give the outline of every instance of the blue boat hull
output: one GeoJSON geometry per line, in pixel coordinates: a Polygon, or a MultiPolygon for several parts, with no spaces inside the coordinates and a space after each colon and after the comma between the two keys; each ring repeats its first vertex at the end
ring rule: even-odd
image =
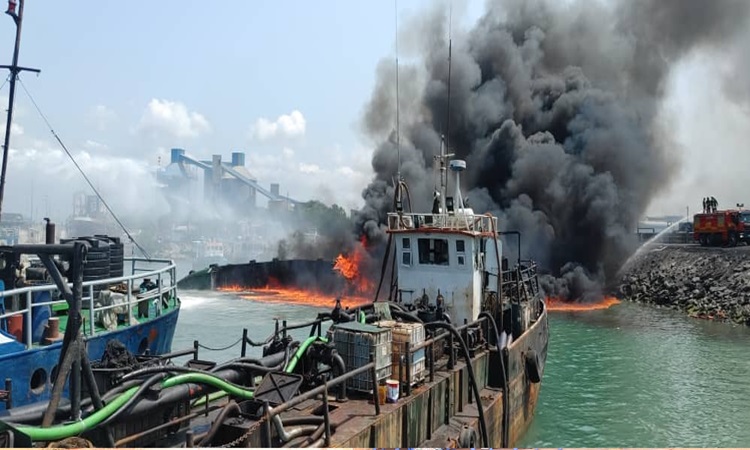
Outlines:
{"type": "MultiPolygon", "coordinates": [[[[9,378],[12,382],[12,404],[13,408],[46,401],[50,400],[53,378],[51,374],[56,373],[62,342],[15,353],[0,355],[0,383],[9,378]]],[[[87,351],[90,361],[100,360],[106,347],[108,341],[115,339],[121,342],[132,353],[136,355],[144,354],[147,350],[149,355],[158,355],[171,352],[172,342],[179,314],[179,307],[149,321],[121,329],[98,334],[86,340],[87,351]]],[[[6,403],[0,401],[0,411],[6,410],[6,403]]],[[[68,395],[69,383],[66,383],[63,397],[68,395]]]]}

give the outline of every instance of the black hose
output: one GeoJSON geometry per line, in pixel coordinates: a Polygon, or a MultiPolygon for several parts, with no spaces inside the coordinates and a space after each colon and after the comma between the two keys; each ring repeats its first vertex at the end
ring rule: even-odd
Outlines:
{"type": "Polygon", "coordinates": [[[500,360],[502,378],[503,400],[503,426],[501,447],[505,448],[508,447],[509,420],[510,416],[509,405],[509,393],[508,384],[501,345],[499,331],[496,323],[492,315],[485,311],[481,311],[477,318],[486,317],[493,328],[495,336],[497,349],[500,360]]]}
{"type": "Polygon", "coordinates": [[[473,390],[476,399],[482,437],[484,446],[489,446],[489,442],[486,423],[480,395],[474,374],[471,358],[465,341],[461,335],[453,325],[441,322],[430,322],[424,324],[426,329],[433,328],[438,328],[450,331],[460,344],[463,353],[466,360],[467,371],[469,376],[469,380],[473,390]]]}
{"type": "Polygon", "coordinates": [[[301,416],[285,418],[281,419],[284,426],[288,426],[303,425],[312,424],[317,425],[324,422],[324,417],[312,415],[313,416],[301,416]]]}
{"type": "Polygon", "coordinates": [[[392,309],[391,312],[392,317],[397,318],[411,322],[420,323],[424,322],[417,316],[411,313],[394,309],[392,309]]]}
{"type": "Polygon", "coordinates": [[[384,279],[387,268],[387,263],[390,251],[393,234],[389,234],[385,253],[382,264],[380,278],[374,299],[376,301],[378,300],[379,294],[382,287],[382,283],[384,279]]]}
{"type": "Polygon", "coordinates": [[[205,436],[196,443],[197,446],[202,447],[207,447],[211,442],[221,426],[230,413],[235,413],[239,414],[241,410],[238,404],[233,400],[224,406],[214,421],[211,427],[205,436]]]}
{"type": "Polygon", "coordinates": [[[246,363],[242,362],[232,362],[221,365],[218,369],[230,369],[234,368],[258,372],[266,373],[274,371],[279,370],[285,365],[283,361],[276,366],[268,367],[255,364],[246,363]]]}
{"type": "MultiPolygon", "coordinates": [[[[339,371],[339,376],[346,374],[346,365],[344,360],[342,356],[335,350],[332,356],[332,362],[338,367],[339,371]]],[[[337,401],[344,401],[346,398],[346,383],[341,383],[339,387],[338,396],[337,401]]]]}
{"type": "Polygon", "coordinates": [[[154,366],[152,367],[148,367],[136,370],[127,374],[120,378],[119,382],[123,382],[146,375],[170,373],[201,373],[205,375],[215,375],[210,372],[198,369],[180,366],[154,366]]]}
{"type": "Polygon", "coordinates": [[[138,401],[143,394],[155,384],[163,380],[166,374],[160,373],[150,377],[140,385],[139,389],[135,393],[124,405],[97,426],[105,426],[116,420],[121,414],[129,409],[134,404],[138,401]]]}

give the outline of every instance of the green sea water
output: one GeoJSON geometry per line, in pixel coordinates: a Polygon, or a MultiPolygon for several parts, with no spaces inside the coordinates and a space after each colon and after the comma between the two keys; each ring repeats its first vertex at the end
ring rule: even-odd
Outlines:
{"type": "Polygon", "coordinates": [[[519,446],[531,447],[748,447],[750,443],[750,328],[716,323],[690,318],[678,312],[625,303],[602,311],[571,313],[552,312],[550,318],[550,344],[541,392],[534,421],[519,446]]]}

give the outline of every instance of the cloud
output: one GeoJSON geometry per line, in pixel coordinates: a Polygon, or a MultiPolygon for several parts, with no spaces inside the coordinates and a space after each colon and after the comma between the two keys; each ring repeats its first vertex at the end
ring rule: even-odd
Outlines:
{"type": "Polygon", "coordinates": [[[299,170],[301,173],[308,174],[317,174],[321,172],[320,166],[316,164],[312,164],[300,163],[299,166],[299,170]]]}
{"type": "Polygon", "coordinates": [[[84,143],[84,147],[87,149],[97,151],[104,151],[108,150],[109,147],[105,144],[95,141],[96,140],[87,139],[84,143]]]}
{"type": "MultiPolygon", "coordinates": [[[[18,137],[23,136],[25,132],[24,128],[20,125],[13,121],[11,125],[11,140],[18,137]]],[[[5,139],[5,128],[3,123],[2,129],[0,132],[0,138],[5,139]]],[[[12,149],[12,143],[11,146],[12,149]]]]}
{"type": "Polygon", "coordinates": [[[306,133],[306,120],[300,111],[294,110],[289,115],[285,114],[280,116],[274,121],[264,118],[259,118],[251,128],[251,136],[256,139],[261,140],[266,140],[278,137],[290,138],[302,136],[306,133]]]}
{"type": "MultiPolygon", "coordinates": [[[[119,216],[130,219],[147,218],[149,214],[157,216],[167,210],[168,205],[160,193],[154,175],[154,168],[147,163],[129,158],[104,154],[98,149],[104,145],[88,139],[83,146],[90,149],[71,150],[76,161],[105,199],[119,216]]],[[[28,203],[27,189],[22,193],[22,186],[27,186],[29,180],[33,180],[35,197],[48,197],[51,212],[60,219],[69,215],[74,193],[79,190],[93,194],[80,173],[67,155],[51,142],[43,140],[31,140],[11,150],[12,171],[9,171],[9,192],[15,192],[9,204],[9,211],[28,211],[28,203]]]]}
{"type": "Polygon", "coordinates": [[[98,104],[91,108],[88,113],[88,120],[100,131],[104,131],[108,129],[110,125],[117,120],[117,115],[113,110],[102,104],[98,104]]]}
{"type": "Polygon", "coordinates": [[[211,131],[211,126],[205,117],[200,113],[193,111],[189,111],[187,107],[183,103],[160,99],[152,99],[148,104],[140,120],[137,130],[142,133],[156,137],[160,137],[164,136],[172,138],[194,138],[211,131]]]}

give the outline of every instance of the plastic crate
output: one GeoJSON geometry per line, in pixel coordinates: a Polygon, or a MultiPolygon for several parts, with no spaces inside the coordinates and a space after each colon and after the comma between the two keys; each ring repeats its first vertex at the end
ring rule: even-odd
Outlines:
{"type": "MultiPolygon", "coordinates": [[[[369,370],[364,373],[351,378],[347,380],[347,388],[359,391],[370,393],[373,391],[373,386],[372,381],[371,372],[369,370]]],[[[377,384],[386,379],[391,378],[392,372],[392,368],[390,364],[389,366],[376,370],[377,384]]]]}
{"type": "MultiPolygon", "coordinates": [[[[414,385],[424,380],[426,373],[426,358],[424,357],[416,361],[411,364],[409,373],[411,377],[411,384],[414,385]]],[[[407,382],[406,378],[407,374],[405,365],[399,366],[398,362],[394,362],[392,371],[394,379],[399,380],[403,385],[407,382]]]]}
{"type": "MultiPolygon", "coordinates": [[[[335,325],[332,339],[336,349],[341,356],[348,370],[359,368],[369,363],[371,353],[374,353],[376,369],[376,382],[386,379],[391,376],[391,356],[392,334],[390,329],[354,322],[335,325]]],[[[347,380],[347,387],[357,390],[370,392],[374,388],[371,372],[368,371],[347,380]]]]}
{"type": "MultiPolygon", "coordinates": [[[[405,344],[408,342],[412,348],[416,345],[425,341],[425,330],[423,324],[415,323],[406,323],[394,321],[381,321],[376,324],[381,327],[391,329],[393,334],[392,349],[392,356],[393,374],[399,381],[406,382],[405,358],[402,356],[406,350],[405,344]],[[402,362],[401,366],[398,362],[402,362]]],[[[411,353],[410,370],[412,384],[418,383],[424,379],[424,375],[426,363],[426,349],[423,348],[411,353]]]]}
{"type": "Polygon", "coordinates": [[[424,325],[420,323],[408,323],[393,321],[382,321],[376,324],[381,327],[391,328],[393,334],[392,338],[393,342],[409,342],[413,345],[423,342],[425,339],[425,332],[424,325]]]}

